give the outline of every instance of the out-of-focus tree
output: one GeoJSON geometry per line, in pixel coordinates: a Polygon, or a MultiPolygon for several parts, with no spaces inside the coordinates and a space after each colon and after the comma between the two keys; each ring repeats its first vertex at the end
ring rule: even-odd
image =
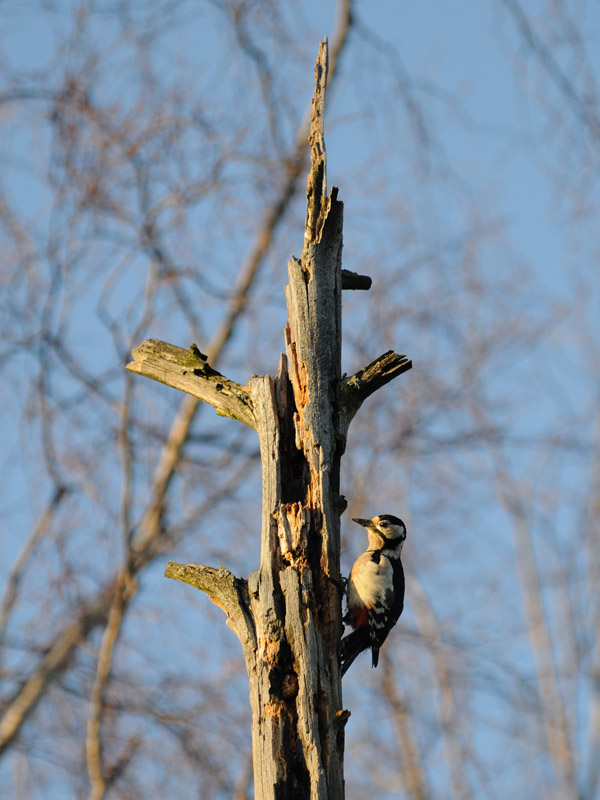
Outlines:
{"type": "MultiPolygon", "coordinates": [[[[180,587],[161,578],[166,559],[226,564],[242,575],[257,568],[260,521],[258,452],[250,432],[125,373],[132,347],[148,336],[199,346],[232,378],[275,371],[282,344],[282,294],[287,256],[301,249],[306,127],[313,52],[325,26],[322,8],[292,2],[80,2],[4,3],[0,22],[2,174],[0,178],[3,492],[0,549],[0,780],[14,797],[247,797],[251,793],[249,710],[242,656],[219,611],[191,593],[183,610],[180,587]]],[[[598,247],[598,73],[591,22],[579,2],[491,3],[480,34],[496,42],[523,112],[518,124],[487,125],[468,97],[409,67],[397,32],[372,18],[373,8],[339,1],[331,41],[330,180],[342,186],[346,203],[344,266],[374,277],[370,299],[345,297],[344,370],[350,373],[390,346],[412,355],[416,368],[400,386],[386,389],[365,405],[348,442],[341,489],[351,503],[345,517],[395,512],[407,521],[407,610],[374,672],[360,659],[345,678],[347,797],[467,798],[504,796],[594,799],[600,780],[599,458],[598,247]],[[498,138],[498,174],[512,157],[545,178],[550,204],[568,267],[547,281],[491,187],[479,183],[477,153],[487,136],[498,138]]],[[[342,527],[346,569],[365,544],[349,525],[342,527]]],[[[513,193],[528,195],[525,181],[513,193]]]]}

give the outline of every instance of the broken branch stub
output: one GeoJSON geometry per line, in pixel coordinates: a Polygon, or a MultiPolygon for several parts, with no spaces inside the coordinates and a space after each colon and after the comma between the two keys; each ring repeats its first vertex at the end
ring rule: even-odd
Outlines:
{"type": "Polygon", "coordinates": [[[369,276],[363,275],[344,269],[342,269],[342,290],[369,290],[372,284],[372,280],[369,276]]]}
{"type": "Polygon", "coordinates": [[[228,616],[227,624],[236,633],[246,654],[253,653],[256,648],[255,630],[250,611],[250,605],[246,581],[235,576],[224,567],[215,568],[193,564],[186,565],[170,561],[165,570],[165,577],[184,582],[205,593],[211,601],[221,608],[228,616]]]}
{"type": "Polygon", "coordinates": [[[350,423],[362,404],[369,396],[401,374],[412,368],[412,361],[405,355],[400,355],[392,351],[388,351],[353,375],[340,381],[338,385],[338,400],[340,412],[340,433],[345,439],[350,423]]]}
{"type": "Polygon", "coordinates": [[[156,339],[148,339],[133,350],[134,361],[127,365],[127,370],[144,376],[185,392],[213,406],[219,415],[237,419],[252,428],[256,427],[250,394],[247,388],[236,382],[228,379],[209,365],[204,356],[194,344],[187,350],[156,339]]]}

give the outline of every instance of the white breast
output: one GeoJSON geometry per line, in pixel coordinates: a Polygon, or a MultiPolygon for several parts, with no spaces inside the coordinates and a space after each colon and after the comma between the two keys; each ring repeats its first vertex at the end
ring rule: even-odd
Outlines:
{"type": "Polygon", "coordinates": [[[392,567],[387,557],[381,555],[378,563],[372,561],[370,552],[365,552],[356,561],[349,576],[348,595],[348,608],[355,608],[359,606],[374,607],[377,603],[385,601],[386,591],[392,587],[393,572],[392,567]]]}

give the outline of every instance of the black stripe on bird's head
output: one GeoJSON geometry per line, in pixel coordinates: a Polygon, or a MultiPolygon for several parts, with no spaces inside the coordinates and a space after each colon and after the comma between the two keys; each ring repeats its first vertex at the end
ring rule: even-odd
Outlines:
{"type": "Polygon", "coordinates": [[[402,520],[394,515],[383,514],[374,517],[371,519],[353,518],[353,521],[366,528],[370,532],[377,534],[383,541],[387,545],[393,545],[402,542],[406,539],[406,527],[402,520]]]}

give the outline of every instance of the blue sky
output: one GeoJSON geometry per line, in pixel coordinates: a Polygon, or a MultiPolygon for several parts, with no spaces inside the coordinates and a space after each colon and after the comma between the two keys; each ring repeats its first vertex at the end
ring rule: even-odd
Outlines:
{"type": "MultiPolygon", "coordinates": [[[[518,313],[532,326],[550,314],[538,346],[507,354],[485,378],[488,393],[499,406],[513,400],[509,416],[513,436],[530,436],[553,422],[581,420],[573,435],[589,445],[597,389],[580,349],[584,321],[598,334],[597,251],[597,147],[552,79],[525,47],[503,2],[375,2],[357,3],[358,24],[351,34],[356,45],[345,53],[327,111],[328,184],[339,186],[345,205],[344,267],[372,274],[376,285],[369,297],[345,297],[345,370],[352,371],[389,347],[412,355],[416,372],[432,362],[437,376],[451,385],[454,338],[434,328],[422,330],[409,313],[390,328],[398,338],[390,342],[383,310],[409,309],[431,290],[448,293],[462,311],[456,339],[469,345],[468,325],[493,326],[518,313]],[[452,295],[454,283],[467,280],[471,256],[490,288],[478,308],[471,298],[452,295]],[[443,253],[434,269],[426,255],[443,253]],[[371,341],[360,340],[368,321],[371,341]],[[474,235],[465,245],[465,229],[474,235]]],[[[226,168],[226,202],[217,210],[209,203],[197,207],[189,223],[189,241],[171,243],[180,258],[199,259],[217,290],[227,291],[247,251],[278,175],[266,174],[263,186],[255,178],[265,127],[248,123],[258,113],[256,75],[235,51],[226,20],[214,7],[181,3],[177,25],[162,38],[156,64],[160,92],[178,82],[212,116],[240,137],[239,160],[226,168]]],[[[477,484],[477,470],[486,457],[476,452],[464,467],[474,480],[446,513],[455,539],[428,542],[445,517],[420,487],[429,474],[446,469],[443,452],[414,468],[394,451],[375,467],[381,482],[375,497],[413,495],[414,564],[443,619],[447,602],[460,610],[465,636],[482,625],[482,608],[489,604],[490,643],[522,665],[531,661],[524,641],[510,641],[511,627],[493,605],[503,586],[488,596],[484,580],[472,593],[460,593],[461,576],[471,580],[474,568],[495,580],[492,560],[512,558],[505,514],[496,507],[491,488],[477,484]],[[451,560],[428,573],[432,557],[451,556],[454,541],[469,554],[461,566],[451,560]],[[460,526],[460,515],[471,513],[482,531],[460,526]]],[[[24,357],[4,370],[2,423],[0,577],[4,577],[47,496],[47,485],[36,485],[39,430],[22,417],[29,361],[24,357]]],[[[304,200],[299,196],[275,242],[255,291],[256,306],[224,359],[227,375],[245,382],[249,372],[274,372],[283,343],[285,260],[300,251],[304,200]]],[[[105,302],[113,314],[135,319],[131,298],[140,293],[147,270],[147,253],[135,252],[130,265],[121,251],[106,242],[70,242],[68,228],[61,245],[81,245],[83,272],[76,311],[68,320],[73,351],[96,361],[95,369],[119,366],[97,311],[111,258],[118,254],[124,266],[105,302]]],[[[52,195],[45,186],[51,141],[48,131],[5,105],[0,121],[2,185],[14,205],[32,223],[41,244],[52,223],[52,195]]],[[[8,81],[14,70],[39,71],[34,80],[57,79],[66,64],[76,70],[80,56],[70,45],[55,59],[54,46],[69,34],[69,16],[41,13],[35,4],[12,3],[3,3],[0,39],[8,81]]],[[[332,31],[333,4],[314,1],[282,7],[299,38],[281,51],[280,74],[289,76],[288,91],[280,88],[282,139],[289,144],[311,96],[311,63],[322,35],[332,31]]],[[[105,103],[135,99],[142,77],[135,71],[134,50],[119,45],[116,26],[100,14],[88,34],[101,58],[100,80],[93,88],[105,103]]],[[[586,474],[579,460],[555,456],[541,469],[538,453],[511,451],[515,469],[526,478],[540,468],[540,493],[555,482],[575,497],[586,474]]],[[[600,5],[576,1],[570,5],[573,21],[583,31],[591,70],[600,76],[600,5]]],[[[178,401],[165,386],[140,387],[139,411],[150,419],[171,416],[178,401]]],[[[165,311],[150,334],[186,346],[190,335],[187,323],[165,311]]],[[[575,62],[568,41],[555,40],[555,62],[579,88],[586,85],[582,66],[575,62]]],[[[368,453],[368,432],[358,426],[349,439],[348,474],[360,471],[360,458],[368,453]]],[[[156,606],[163,565],[158,562],[143,575],[142,597],[156,606]]],[[[466,422],[460,409],[432,421],[429,432],[447,436],[466,422]]],[[[523,4],[541,30],[551,34],[556,23],[545,4],[532,1],[523,4]]],[[[190,135],[188,169],[200,176],[210,156],[190,135]]],[[[222,311],[219,303],[202,305],[203,334],[208,339],[222,311]]],[[[344,521],[346,568],[361,544],[350,522],[344,521]]],[[[384,404],[378,437],[393,436],[397,416],[384,404]]],[[[190,626],[203,624],[208,604],[198,597],[189,606],[190,626]]],[[[477,715],[502,716],[498,699],[478,697],[477,715]]],[[[567,540],[578,511],[566,505],[551,525],[563,524],[567,540]]],[[[206,409],[198,429],[225,430],[228,424],[206,409]]],[[[519,617],[518,588],[509,575],[506,607],[519,617]]],[[[188,539],[174,557],[197,561],[198,541],[188,539]]],[[[395,391],[400,405],[410,399],[410,373],[395,391]]],[[[118,497],[118,471],[102,485],[109,498],[118,497]]],[[[112,544],[98,556],[98,565],[118,554],[118,536],[112,544]]],[[[176,607],[185,588],[168,586],[168,601],[176,607]]],[[[257,476],[240,491],[245,501],[257,493],[257,476]]],[[[244,555],[236,549],[228,566],[244,571],[244,555]]],[[[364,703],[353,677],[348,693],[355,704],[364,703]]],[[[501,750],[489,725],[487,747],[501,750]]],[[[222,621],[212,609],[209,614],[212,633],[222,621]]],[[[157,655],[162,645],[147,640],[148,653],[157,655]]],[[[58,391],[74,391],[67,377],[58,391]]],[[[21,616],[36,617],[34,603],[21,616]]],[[[409,596],[406,627],[412,626],[409,596]]],[[[119,398],[119,378],[110,387],[119,398]]]]}

